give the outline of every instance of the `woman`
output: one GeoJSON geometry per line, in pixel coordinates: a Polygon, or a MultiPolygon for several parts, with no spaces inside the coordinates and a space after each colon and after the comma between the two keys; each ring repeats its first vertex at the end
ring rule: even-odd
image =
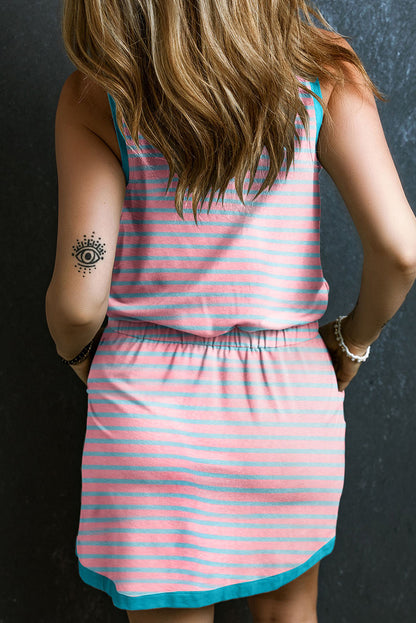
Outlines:
{"type": "Polygon", "coordinates": [[[344,393],[385,325],[401,306],[416,277],[416,220],[404,194],[381,127],[374,96],[381,97],[351,46],[302,0],[174,0],[67,0],[64,4],[63,31],[66,49],[77,69],[63,85],[56,117],[56,149],[59,185],[59,217],[55,267],[46,298],[47,321],[59,354],[88,386],[88,419],[82,462],[81,516],[76,548],[82,580],[110,594],[116,607],[126,609],[131,623],[213,623],[215,602],[246,596],[255,622],[315,622],[319,563],[334,548],[336,521],[344,474],[344,393]],[[321,327],[317,324],[327,308],[328,285],[323,276],[319,256],[319,171],[323,166],[339,188],[363,244],[364,257],[360,295],[352,311],[321,327]],[[312,15],[325,27],[316,28],[312,15]]]}

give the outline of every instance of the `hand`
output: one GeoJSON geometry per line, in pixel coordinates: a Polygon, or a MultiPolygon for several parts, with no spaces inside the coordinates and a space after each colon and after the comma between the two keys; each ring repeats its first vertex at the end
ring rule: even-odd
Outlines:
{"type": "Polygon", "coordinates": [[[108,316],[106,316],[100,328],[94,337],[94,342],[90,351],[86,359],[80,363],[70,366],[81,380],[87,385],[88,378],[90,367],[102,335],[108,322],[108,316]]]}
{"type": "MultiPolygon", "coordinates": [[[[331,358],[338,382],[338,387],[339,391],[343,391],[349,384],[356,375],[361,364],[360,362],[353,362],[341,349],[336,339],[334,330],[335,320],[319,328],[319,332],[324,341],[331,358]]],[[[341,329],[344,341],[350,351],[355,355],[364,355],[366,348],[353,345],[346,337],[342,327],[341,329]]]]}

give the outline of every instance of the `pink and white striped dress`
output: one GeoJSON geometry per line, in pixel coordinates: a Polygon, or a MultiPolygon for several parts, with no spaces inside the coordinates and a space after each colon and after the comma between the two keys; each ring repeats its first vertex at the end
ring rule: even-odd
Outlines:
{"type": "MultiPolygon", "coordinates": [[[[299,89],[310,118],[309,137],[299,121],[301,142],[286,180],[283,168],[274,186],[254,199],[269,167],[265,149],[252,188],[245,198],[248,210],[242,206],[231,180],[224,203],[215,203],[194,222],[191,201],[185,202],[183,221],[176,213],[173,202],[177,177],[165,194],[169,171],[165,158],[140,135],[138,148],[123,121],[124,137],[116,126],[127,184],[107,313],[109,319],[93,361],[88,380],[88,414],[82,461],[81,511],[76,546],[81,579],[111,596],[115,607],[132,610],[168,607],[196,607],[273,590],[298,576],[333,550],[339,502],[344,482],[344,392],[339,392],[331,359],[317,328],[328,302],[328,288],[320,263],[320,223],[319,164],[316,154],[316,142],[322,120],[322,107],[311,95],[299,89]]],[[[320,95],[319,81],[303,83],[320,95]]],[[[114,120],[114,101],[109,97],[114,120]]]]}

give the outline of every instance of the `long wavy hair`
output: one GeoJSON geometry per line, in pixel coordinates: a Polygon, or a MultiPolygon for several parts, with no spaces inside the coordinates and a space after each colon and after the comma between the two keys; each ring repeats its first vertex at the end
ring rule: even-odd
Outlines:
{"type": "Polygon", "coordinates": [[[250,191],[264,145],[269,155],[269,170],[256,196],[275,182],[286,158],[286,177],[293,160],[296,146],[300,141],[295,123],[299,120],[309,133],[309,117],[299,93],[299,86],[318,100],[329,117],[324,101],[314,94],[300,79],[330,78],[343,82],[346,78],[342,65],[349,62],[357,68],[376,97],[387,101],[371,80],[357,54],[337,43],[335,37],[326,35],[326,30],[338,35],[318,10],[303,0],[63,0],[62,33],[66,53],[80,72],[103,87],[115,99],[117,123],[121,131],[123,118],[134,141],[139,145],[139,132],[163,154],[169,166],[168,189],[175,173],[179,176],[174,203],[178,215],[183,219],[183,200],[192,196],[192,209],[196,222],[198,208],[210,193],[208,213],[217,189],[222,202],[229,182],[234,176],[236,192],[244,206],[243,185],[246,175],[250,170],[250,191]],[[313,17],[325,28],[316,27],[313,17]]]}

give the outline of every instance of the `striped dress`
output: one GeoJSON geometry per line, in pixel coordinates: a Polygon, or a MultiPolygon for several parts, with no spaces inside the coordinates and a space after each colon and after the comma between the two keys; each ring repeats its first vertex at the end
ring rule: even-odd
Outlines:
{"type": "MultiPolygon", "coordinates": [[[[206,337],[224,333],[237,324],[245,330],[277,329],[306,323],[321,318],[327,307],[328,285],[322,274],[320,259],[320,213],[319,174],[321,167],[316,157],[315,144],[322,118],[322,108],[314,98],[306,93],[300,93],[310,116],[310,138],[309,142],[300,121],[295,125],[302,138],[302,146],[296,149],[295,160],[286,180],[284,165],[277,181],[270,191],[266,191],[252,200],[267,174],[268,156],[265,148],[259,163],[256,180],[245,202],[249,210],[243,209],[232,180],[226,193],[224,204],[213,202],[209,214],[204,209],[195,225],[190,200],[184,202],[184,223],[175,210],[173,202],[176,177],[165,195],[169,169],[165,158],[139,135],[139,151],[124,123],[125,140],[118,134],[127,184],[107,315],[128,320],[146,320],[206,337]]],[[[320,95],[318,81],[307,85],[320,95]]]]}
{"type": "MultiPolygon", "coordinates": [[[[183,221],[173,208],[177,176],[165,193],[170,168],[162,155],[140,135],[137,147],[123,119],[123,135],[116,125],[114,100],[109,96],[127,183],[108,305],[108,322],[93,360],[87,384],[88,410],[83,454],[81,508],[76,547],[80,576],[86,583],[108,593],[116,607],[133,610],[167,607],[200,607],[220,601],[271,591],[295,578],[332,551],[344,475],[344,392],[339,392],[331,359],[317,328],[328,304],[328,285],[323,276],[320,259],[320,224],[319,165],[315,149],[322,118],[321,104],[300,87],[310,121],[309,136],[298,121],[301,143],[286,179],[284,163],[274,186],[253,199],[268,171],[268,151],[263,152],[254,184],[242,207],[232,180],[223,201],[200,213],[195,225],[190,201],[185,201],[183,221]]],[[[320,95],[319,81],[303,83],[320,95]]]]}

